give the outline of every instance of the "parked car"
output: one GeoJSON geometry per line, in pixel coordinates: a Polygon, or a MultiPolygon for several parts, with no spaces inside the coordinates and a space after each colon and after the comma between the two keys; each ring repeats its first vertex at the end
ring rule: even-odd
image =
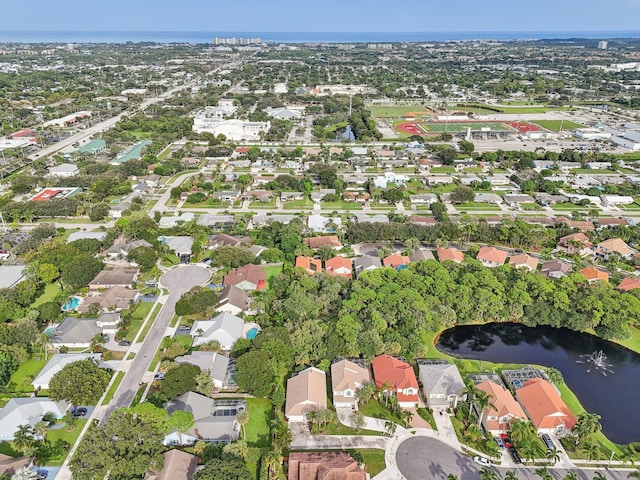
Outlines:
{"type": "Polygon", "coordinates": [[[187,325],[180,325],[178,328],[178,330],[183,331],[189,331],[192,329],[187,325]]]}
{"type": "Polygon", "coordinates": [[[502,441],[499,437],[494,437],[494,440],[500,449],[504,448],[505,447],[503,442],[502,441]]]}
{"type": "Polygon", "coordinates": [[[130,346],[131,344],[131,342],[124,340],[118,343],[119,346],[130,346]]]}
{"type": "Polygon", "coordinates": [[[512,448],[509,448],[509,452],[513,460],[516,464],[521,464],[522,462],[520,455],[514,447],[510,447],[512,448]]]}
{"type": "Polygon", "coordinates": [[[46,480],[48,476],[48,471],[45,469],[38,469],[34,472],[36,472],[36,480],[46,480]]]}
{"type": "Polygon", "coordinates": [[[510,438],[505,434],[501,434],[500,436],[503,443],[506,448],[508,449],[512,448],[512,444],[510,438]]]}
{"type": "Polygon", "coordinates": [[[154,380],[164,380],[165,378],[165,373],[163,373],[159,372],[154,375],[154,380]]]}
{"type": "Polygon", "coordinates": [[[88,412],[87,408],[81,407],[76,407],[74,408],[73,408],[71,413],[74,418],[80,418],[86,416],[88,412]]]}
{"type": "Polygon", "coordinates": [[[548,434],[542,434],[541,438],[545,445],[549,450],[552,450],[556,448],[556,447],[551,438],[548,434]]]}
{"type": "Polygon", "coordinates": [[[475,462],[483,466],[491,466],[492,464],[492,462],[486,458],[479,456],[474,456],[473,458],[474,462],[475,462]]]}

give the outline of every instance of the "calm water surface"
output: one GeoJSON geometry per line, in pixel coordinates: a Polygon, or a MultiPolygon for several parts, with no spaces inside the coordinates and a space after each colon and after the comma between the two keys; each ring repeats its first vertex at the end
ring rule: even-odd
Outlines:
{"type": "Polygon", "coordinates": [[[593,336],[568,330],[541,326],[533,328],[511,323],[505,324],[488,324],[480,326],[459,326],[445,331],[441,336],[437,345],[439,350],[457,357],[501,363],[537,364],[556,368],[561,371],[568,386],[576,395],[587,411],[601,415],[604,434],[614,442],[624,444],[634,441],[640,441],[640,355],[617,345],[593,336]],[[606,376],[592,368],[589,373],[590,364],[578,363],[582,355],[600,350],[605,353],[613,371],[606,376]]]}

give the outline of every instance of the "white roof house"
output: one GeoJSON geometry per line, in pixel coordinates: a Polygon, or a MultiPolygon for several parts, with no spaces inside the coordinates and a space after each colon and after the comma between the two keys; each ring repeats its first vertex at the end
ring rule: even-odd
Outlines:
{"type": "MultiPolygon", "coordinates": [[[[73,363],[91,358],[101,364],[101,354],[97,353],[69,353],[67,354],[54,354],[34,379],[31,383],[36,390],[40,389],[47,390],[49,389],[49,384],[54,375],[61,371],[66,366],[73,363]]],[[[107,366],[104,364],[100,366],[107,366]]]]}
{"type": "Polygon", "coordinates": [[[418,360],[419,374],[420,381],[423,386],[424,393],[427,399],[427,403],[430,408],[437,407],[450,407],[455,408],[459,399],[463,396],[463,392],[465,385],[463,380],[456,366],[452,364],[418,360]]]}
{"type": "Polygon", "coordinates": [[[190,334],[194,339],[193,346],[199,346],[214,341],[218,341],[223,350],[230,350],[238,339],[242,337],[244,320],[227,312],[224,312],[210,320],[204,321],[195,321],[192,327],[190,334]]]}
{"type": "Polygon", "coordinates": [[[69,235],[65,243],[70,243],[75,241],[87,239],[92,239],[100,241],[104,240],[108,232],[74,232],[69,235]]]}
{"type": "Polygon", "coordinates": [[[0,265],[0,288],[11,288],[21,282],[25,278],[24,271],[26,267],[25,265],[0,265]]]}
{"type": "Polygon", "coordinates": [[[12,398],[7,403],[0,411],[0,441],[10,441],[14,439],[14,435],[20,425],[29,425],[34,426],[41,421],[43,416],[47,413],[51,412],[58,418],[62,418],[69,406],[65,401],[54,402],[44,397],[30,397],[28,398],[12,398]]]}
{"type": "Polygon", "coordinates": [[[67,163],[63,163],[49,169],[49,176],[56,177],[71,177],[76,175],[80,172],[76,165],[67,163]]]}
{"type": "Polygon", "coordinates": [[[161,217],[158,223],[161,228],[171,228],[177,226],[181,223],[187,223],[195,219],[195,214],[191,212],[184,212],[179,216],[167,216],[161,217]]]}
{"type": "Polygon", "coordinates": [[[208,371],[215,387],[221,388],[228,383],[228,366],[231,358],[216,352],[199,351],[195,351],[190,354],[176,357],[174,361],[181,364],[186,363],[197,366],[203,371],[208,371]]]}

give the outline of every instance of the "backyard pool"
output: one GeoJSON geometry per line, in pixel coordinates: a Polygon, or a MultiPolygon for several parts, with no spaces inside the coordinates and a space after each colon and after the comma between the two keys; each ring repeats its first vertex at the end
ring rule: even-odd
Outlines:
{"type": "Polygon", "coordinates": [[[67,312],[67,311],[76,310],[80,304],[82,298],[74,296],[69,299],[62,307],[62,311],[67,312]]]}
{"type": "Polygon", "coordinates": [[[259,332],[257,328],[254,327],[254,328],[249,329],[246,334],[246,338],[250,340],[256,339],[255,338],[259,332]]]}

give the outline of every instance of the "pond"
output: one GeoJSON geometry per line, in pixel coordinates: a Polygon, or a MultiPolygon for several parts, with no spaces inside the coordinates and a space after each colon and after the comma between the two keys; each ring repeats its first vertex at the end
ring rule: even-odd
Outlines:
{"type": "Polygon", "coordinates": [[[640,440],[640,355],[620,346],[591,335],[562,328],[539,326],[534,328],[512,323],[494,324],[475,326],[457,326],[442,333],[437,345],[438,350],[456,357],[502,363],[534,364],[557,368],[561,371],[568,387],[573,391],[587,411],[601,415],[601,422],[604,434],[615,443],[625,444],[640,440]],[[589,360],[589,355],[599,351],[603,352],[610,367],[596,368],[589,360]]]}

